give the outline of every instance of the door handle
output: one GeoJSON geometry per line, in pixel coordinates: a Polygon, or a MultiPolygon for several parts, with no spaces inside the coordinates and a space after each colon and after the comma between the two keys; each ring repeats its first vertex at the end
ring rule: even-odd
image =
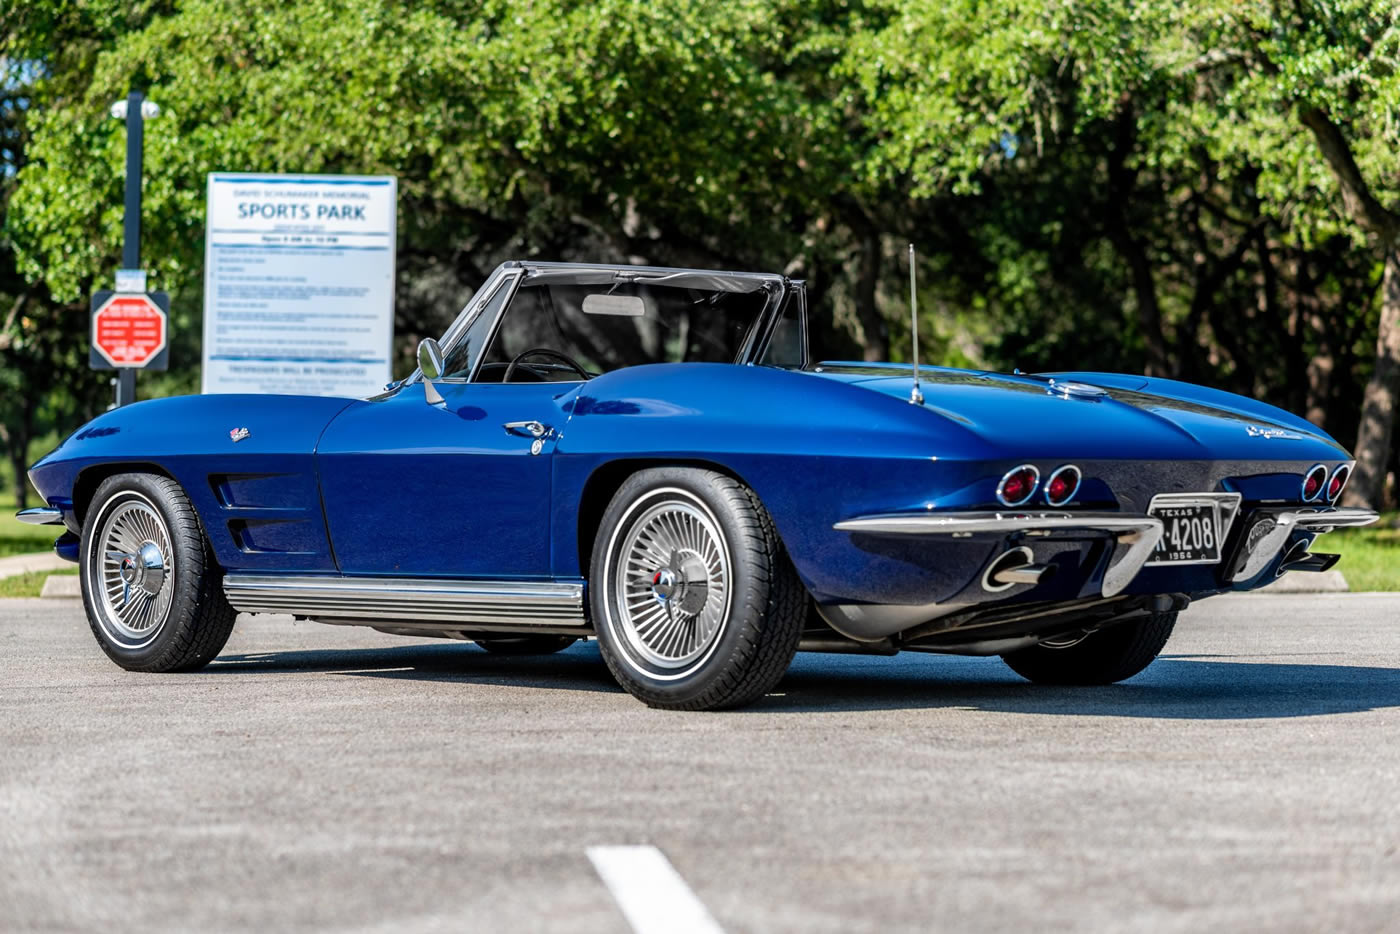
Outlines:
{"type": "Polygon", "coordinates": [[[537,439],[544,439],[551,431],[551,427],[535,420],[504,422],[504,428],[508,434],[537,439]]]}

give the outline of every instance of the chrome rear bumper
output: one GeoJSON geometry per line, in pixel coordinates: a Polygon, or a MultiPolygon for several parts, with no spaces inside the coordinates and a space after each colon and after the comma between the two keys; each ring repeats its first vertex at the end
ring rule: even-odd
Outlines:
{"type": "Polygon", "coordinates": [[[1295,532],[1319,534],[1331,531],[1337,528],[1366,526],[1378,520],[1379,514],[1372,510],[1352,507],[1316,508],[1290,508],[1260,508],[1251,514],[1233,567],[1226,576],[1227,582],[1234,583],[1249,581],[1264,571],[1281,552],[1295,532]]]}
{"type": "Polygon", "coordinates": [[[1161,521],[1150,516],[1115,513],[1043,513],[1039,514],[970,512],[938,514],[901,514],[860,517],[838,522],[833,527],[838,531],[882,535],[943,536],[956,538],[982,535],[1072,538],[1076,535],[1092,537],[1110,536],[1116,540],[1116,547],[1103,577],[1102,596],[1109,597],[1119,594],[1130,584],[1153,553],[1165,529],[1161,521]]]}
{"type": "MultiPolygon", "coordinates": [[[[853,534],[969,538],[975,535],[991,535],[1006,539],[1113,537],[1117,544],[1103,577],[1103,597],[1115,597],[1129,586],[1148,561],[1162,537],[1162,521],[1148,516],[1116,513],[905,513],[884,515],[865,515],[836,523],[834,530],[853,534]]],[[[1242,584],[1258,576],[1283,553],[1296,532],[1315,535],[1335,529],[1370,525],[1381,517],[1372,510],[1352,507],[1263,507],[1248,511],[1238,545],[1222,559],[1225,584],[1242,584]]],[[[1221,541],[1225,541],[1239,516],[1234,507],[1222,518],[1221,541]]]]}

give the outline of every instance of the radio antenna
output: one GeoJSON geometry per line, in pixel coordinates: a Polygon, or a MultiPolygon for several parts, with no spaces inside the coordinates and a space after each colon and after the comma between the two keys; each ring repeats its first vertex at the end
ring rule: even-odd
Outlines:
{"type": "Polygon", "coordinates": [[[909,400],[910,404],[923,405],[924,397],[921,391],[919,378],[918,321],[915,261],[915,246],[910,242],[908,250],[910,281],[911,309],[912,326],[911,330],[912,340],[913,384],[909,400]]]}

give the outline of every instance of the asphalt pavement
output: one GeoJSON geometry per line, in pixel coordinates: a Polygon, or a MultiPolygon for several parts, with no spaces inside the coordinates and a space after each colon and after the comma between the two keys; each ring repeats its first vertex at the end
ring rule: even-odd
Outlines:
{"type": "Polygon", "coordinates": [[[647,871],[660,881],[643,908],[666,917],[665,885],[687,888],[723,931],[1397,931],[1400,913],[1400,594],[1220,597],[1188,609],[1162,658],[1138,678],[1106,689],[1057,689],[1026,685],[993,658],[801,656],[775,692],[747,710],[717,714],[650,711],[615,687],[591,643],[548,658],[499,658],[462,643],[413,640],[274,617],[243,617],[222,656],[201,674],[144,675],[121,672],[96,647],[76,600],[0,600],[0,928],[7,930],[629,931],[621,896],[601,876],[647,871]],[[657,847],[676,873],[620,849],[643,844],[657,847]]]}

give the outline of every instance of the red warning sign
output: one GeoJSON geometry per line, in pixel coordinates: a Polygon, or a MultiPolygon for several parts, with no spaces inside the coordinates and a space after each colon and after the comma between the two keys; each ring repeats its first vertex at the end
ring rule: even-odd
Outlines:
{"type": "Polygon", "coordinates": [[[115,294],[106,300],[93,315],[92,347],[113,367],[124,368],[145,368],[166,348],[168,332],[168,316],[150,296],[145,294],[115,294]]]}

